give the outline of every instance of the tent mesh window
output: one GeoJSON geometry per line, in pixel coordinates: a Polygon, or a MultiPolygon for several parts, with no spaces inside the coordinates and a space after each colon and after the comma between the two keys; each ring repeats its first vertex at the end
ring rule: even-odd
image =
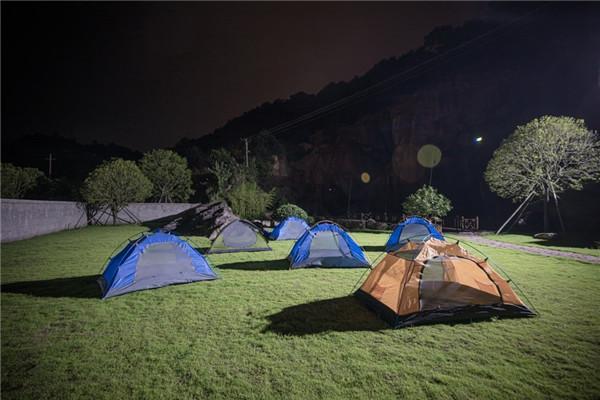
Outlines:
{"type": "Polygon", "coordinates": [[[270,250],[270,248],[262,235],[253,228],[253,226],[242,221],[234,221],[227,226],[222,230],[214,241],[209,252],[225,252],[266,250],[270,250]]]}
{"type": "MultiPolygon", "coordinates": [[[[354,260],[347,243],[344,238],[339,235],[339,233],[332,231],[323,231],[315,233],[312,239],[307,260],[302,264],[311,265],[334,266],[341,265],[345,265],[354,260]]],[[[358,265],[360,263],[356,261],[358,265]]]]}
{"type": "Polygon", "coordinates": [[[419,224],[407,224],[403,229],[399,238],[399,244],[406,240],[417,241],[423,241],[429,237],[430,233],[426,226],[419,224]]]}
{"type": "Polygon", "coordinates": [[[490,305],[500,302],[499,293],[489,278],[473,261],[456,257],[436,256],[426,261],[423,265],[419,288],[420,311],[428,310],[445,309],[470,305],[490,305]]]}

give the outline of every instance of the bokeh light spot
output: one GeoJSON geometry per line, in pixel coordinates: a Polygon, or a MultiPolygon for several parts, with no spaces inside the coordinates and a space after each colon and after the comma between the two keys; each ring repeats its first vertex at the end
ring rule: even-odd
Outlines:
{"type": "Polygon", "coordinates": [[[432,168],[439,164],[441,160],[442,154],[441,150],[437,146],[430,144],[426,144],[420,148],[417,154],[417,159],[420,165],[426,168],[432,168]]]}
{"type": "Polygon", "coordinates": [[[371,178],[370,179],[370,174],[367,172],[363,172],[361,175],[361,181],[366,184],[367,183],[369,183],[371,178]]]}

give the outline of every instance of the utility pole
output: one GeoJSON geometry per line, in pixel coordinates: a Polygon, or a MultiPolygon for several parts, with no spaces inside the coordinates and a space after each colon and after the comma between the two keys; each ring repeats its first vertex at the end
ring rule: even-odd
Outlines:
{"type": "Polygon", "coordinates": [[[245,144],[245,163],[247,169],[249,166],[249,160],[248,156],[249,156],[248,138],[244,138],[241,140],[244,140],[245,144]]]}
{"type": "Polygon", "coordinates": [[[52,153],[49,153],[49,156],[46,158],[44,159],[47,160],[49,162],[48,167],[48,177],[51,177],[52,175],[52,161],[56,161],[56,158],[53,158],[52,153]]]}

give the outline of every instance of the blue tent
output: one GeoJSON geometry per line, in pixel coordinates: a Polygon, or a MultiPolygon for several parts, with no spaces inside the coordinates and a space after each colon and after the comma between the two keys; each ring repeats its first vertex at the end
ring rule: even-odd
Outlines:
{"type": "Polygon", "coordinates": [[[102,291],[102,299],[140,290],[162,287],[167,285],[217,279],[218,278],[204,257],[184,240],[173,234],[159,230],[149,233],[144,233],[138,239],[131,241],[115,256],[111,258],[99,280],[102,291]]]}
{"type": "Polygon", "coordinates": [[[304,219],[292,216],[287,218],[283,220],[270,232],[269,237],[270,240],[296,240],[304,234],[310,228],[304,219]]]}
{"type": "Polygon", "coordinates": [[[425,219],[417,216],[413,216],[398,224],[390,236],[386,244],[386,252],[395,251],[409,241],[424,241],[432,237],[440,240],[444,240],[444,238],[440,232],[436,229],[432,223],[425,219]]]}
{"type": "Polygon", "coordinates": [[[300,268],[310,266],[337,267],[369,267],[370,263],[360,246],[338,225],[329,221],[321,221],[305,232],[297,241],[293,247],[288,257],[291,269],[300,268]]]}

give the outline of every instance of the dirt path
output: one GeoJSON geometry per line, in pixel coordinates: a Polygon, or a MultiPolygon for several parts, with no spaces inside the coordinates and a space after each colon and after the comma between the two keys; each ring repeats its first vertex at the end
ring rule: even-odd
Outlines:
{"type": "Polygon", "coordinates": [[[471,242],[489,246],[491,247],[517,250],[532,254],[556,257],[562,257],[595,264],[600,264],[600,257],[570,252],[521,245],[499,241],[485,238],[475,234],[462,233],[455,235],[471,242]]]}

